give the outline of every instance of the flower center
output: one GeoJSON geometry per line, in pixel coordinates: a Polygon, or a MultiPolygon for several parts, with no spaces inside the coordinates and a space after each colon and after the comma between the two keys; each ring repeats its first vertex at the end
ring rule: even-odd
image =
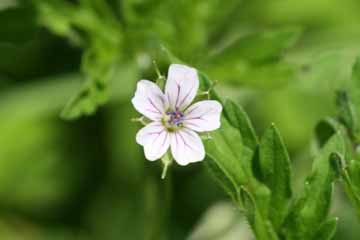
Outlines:
{"type": "Polygon", "coordinates": [[[166,112],[166,114],[163,119],[163,123],[166,127],[168,130],[173,131],[183,126],[183,123],[184,113],[178,110],[174,111],[170,111],[166,112]]]}

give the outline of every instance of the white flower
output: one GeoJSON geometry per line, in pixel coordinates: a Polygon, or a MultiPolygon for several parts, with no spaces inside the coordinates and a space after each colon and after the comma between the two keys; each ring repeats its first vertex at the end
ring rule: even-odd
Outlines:
{"type": "Polygon", "coordinates": [[[190,106],[197,94],[199,83],[198,74],[196,69],[183,65],[176,64],[172,64],[169,68],[167,81],[165,87],[165,95],[155,83],[147,80],[142,80],[138,82],[136,91],[132,103],[137,111],[152,121],[137,132],[136,142],[144,147],[145,156],[148,160],[153,161],[161,158],[171,147],[171,153],[174,159],[178,164],[183,165],[203,160],[205,156],[205,152],[203,144],[200,137],[197,133],[212,131],[220,127],[220,117],[222,109],[222,105],[217,101],[209,100],[200,101],[190,106]]]}

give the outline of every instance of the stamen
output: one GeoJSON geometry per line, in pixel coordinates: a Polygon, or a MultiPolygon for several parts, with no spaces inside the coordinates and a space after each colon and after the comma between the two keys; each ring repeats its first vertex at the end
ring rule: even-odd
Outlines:
{"type": "Polygon", "coordinates": [[[169,129],[180,127],[182,126],[183,122],[184,115],[182,111],[177,110],[175,111],[169,111],[165,114],[169,117],[166,120],[166,124],[169,129]]]}

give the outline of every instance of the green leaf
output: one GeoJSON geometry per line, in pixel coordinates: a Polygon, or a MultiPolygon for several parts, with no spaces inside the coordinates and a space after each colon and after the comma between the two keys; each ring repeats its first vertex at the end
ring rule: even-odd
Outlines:
{"type": "Polygon", "coordinates": [[[350,175],[352,181],[356,187],[357,188],[357,192],[360,196],[360,162],[357,160],[351,160],[348,166],[349,175],[350,175]]]}
{"type": "Polygon", "coordinates": [[[360,55],[356,60],[355,64],[353,65],[352,72],[352,76],[349,88],[349,92],[351,103],[352,104],[354,104],[354,106],[349,106],[349,111],[355,122],[352,130],[354,130],[353,134],[354,134],[358,142],[359,140],[360,142],[360,130],[358,125],[359,123],[358,122],[360,118],[360,55]]]}
{"type": "Polygon", "coordinates": [[[256,237],[256,239],[263,240],[277,240],[278,238],[275,231],[273,229],[270,222],[264,218],[258,206],[257,205],[255,200],[251,193],[244,188],[242,187],[240,190],[240,196],[242,201],[244,205],[245,213],[249,222],[253,229],[256,237]]]}
{"type": "Polygon", "coordinates": [[[333,218],[324,222],[320,225],[319,229],[315,235],[316,236],[312,239],[315,240],[331,240],[335,234],[338,220],[338,218],[333,218]]]}
{"type": "Polygon", "coordinates": [[[230,60],[219,59],[219,62],[218,62],[205,69],[208,73],[210,75],[217,79],[221,79],[226,82],[233,85],[238,86],[247,86],[255,88],[264,89],[276,89],[285,85],[288,84],[291,79],[294,78],[298,70],[295,65],[282,61],[277,61],[269,63],[259,64],[254,64],[250,63],[246,60],[239,58],[234,59],[230,60]],[[269,76],[273,76],[270,79],[269,76]]]}
{"type": "Polygon", "coordinates": [[[54,33],[67,38],[71,41],[84,48],[84,53],[82,59],[81,68],[85,81],[84,85],[74,97],[70,100],[60,115],[65,119],[75,119],[84,115],[89,115],[94,113],[98,107],[107,102],[108,98],[107,86],[120,60],[119,54],[121,49],[123,39],[121,26],[116,20],[112,11],[107,4],[101,1],[81,1],[77,4],[57,0],[51,1],[45,1],[33,0],[39,15],[39,22],[54,33]]]}
{"type": "Polygon", "coordinates": [[[251,149],[255,149],[258,143],[258,140],[255,131],[249,118],[244,109],[235,103],[231,100],[227,99],[225,102],[224,107],[224,114],[227,119],[231,125],[239,130],[242,136],[244,145],[250,148],[251,149]]]}
{"type": "Polygon", "coordinates": [[[215,57],[221,59],[229,61],[230,60],[239,58],[244,59],[252,63],[260,63],[279,59],[283,51],[293,46],[297,41],[301,34],[301,29],[294,27],[296,28],[292,28],[274,31],[266,31],[266,32],[250,34],[235,41],[222,52],[215,57]]]}
{"type": "Polygon", "coordinates": [[[306,180],[304,189],[301,196],[296,202],[285,221],[284,230],[284,234],[287,239],[311,239],[315,236],[319,222],[325,221],[330,207],[332,191],[332,184],[336,176],[336,172],[330,164],[329,158],[332,153],[336,152],[343,155],[345,150],[344,142],[342,136],[339,134],[335,134],[324,146],[314,161],[311,175],[306,180]]]}
{"type": "Polygon", "coordinates": [[[214,89],[214,84],[207,76],[207,75],[202,72],[198,72],[199,80],[200,84],[199,89],[202,91],[207,92],[205,91],[210,91],[210,94],[209,92],[211,99],[212,99],[216,100],[222,103],[223,103],[223,101],[219,96],[214,89]]]}
{"type": "Polygon", "coordinates": [[[339,154],[334,152],[333,154],[332,152],[329,159],[331,167],[334,169],[335,177],[338,178],[342,175],[345,164],[343,161],[343,159],[339,154]]]}
{"type": "Polygon", "coordinates": [[[205,163],[209,171],[217,182],[223,189],[231,198],[234,202],[239,202],[239,190],[236,183],[234,181],[231,176],[223,173],[227,171],[221,166],[222,165],[217,164],[216,159],[214,159],[209,156],[207,156],[205,160],[205,163]]]}
{"type": "Polygon", "coordinates": [[[301,30],[297,28],[289,28],[280,30],[249,34],[245,36],[240,37],[231,43],[224,49],[220,50],[211,56],[210,63],[206,65],[206,71],[214,78],[223,80],[232,84],[243,85],[259,88],[266,89],[278,87],[288,83],[291,78],[295,76],[297,69],[295,65],[282,60],[282,56],[285,50],[286,50],[295,44],[300,35],[301,30]],[[270,81],[269,76],[272,76],[270,81]]]}
{"type": "Polygon", "coordinates": [[[233,128],[227,121],[226,119],[222,118],[222,124],[220,129],[212,133],[212,138],[209,140],[204,142],[205,144],[206,152],[208,156],[207,160],[209,168],[217,178],[220,183],[222,183],[222,187],[235,199],[239,196],[240,187],[247,182],[247,179],[245,171],[242,166],[241,160],[243,159],[243,148],[242,141],[240,133],[233,128]]]}
{"type": "Polygon", "coordinates": [[[69,101],[61,113],[61,117],[68,120],[72,120],[84,115],[89,115],[93,114],[96,110],[98,106],[103,105],[107,101],[108,97],[108,93],[106,85],[100,82],[101,81],[93,83],[92,80],[88,80],[88,83],[74,96],[72,100],[69,101]]]}
{"type": "Polygon", "coordinates": [[[259,164],[261,175],[261,181],[269,187],[271,194],[269,217],[274,225],[275,229],[279,229],[283,221],[287,214],[292,193],[291,186],[291,165],[288,153],[281,137],[278,131],[273,124],[265,133],[260,142],[259,164]]]}
{"type": "Polygon", "coordinates": [[[347,92],[345,91],[338,91],[337,94],[336,102],[338,111],[338,115],[339,119],[349,131],[352,136],[351,137],[355,135],[358,131],[359,126],[358,125],[358,119],[356,113],[355,108],[347,92]]]}
{"type": "Polygon", "coordinates": [[[318,147],[322,148],[327,142],[340,128],[340,124],[334,119],[330,118],[327,118],[322,120],[316,125],[315,130],[315,135],[318,147]]]}
{"type": "Polygon", "coordinates": [[[205,141],[205,145],[207,154],[206,163],[210,171],[223,188],[232,198],[237,205],[246,211],[248,217],[254,219],[249,219],[251,226],[254,230],[255,234],[259,236],[259,239],[276,239],[273,228],[270,222],[267,218],[267,211],[269,204],[269,199],[270,193],[266,186],[257,182],[257,181],[252,174],[252,158],[255,154],[249,148],[242,144],[242,141],[240,133],[237,129],[232,127],[225,118],[222,118],[222,125],[220,129],[212,133],[212,139],[205,141]],[[239,195],[245,186],[251,195],[254,202],[254,207],[249,208],[249,199],[239,195]]]}
{"type": "Polygon", "coordinates": [[[360,172],[360,166],[359,162],[355,160],[351,160],[349,163],[347,168],[342,168],[341,176],[342,176],[345,191],[352,204],[353,204],[356,210],[356,213],[360,219],[360,176],[359,178],[360,172]]]}
{"type": "MultiPolygon", "coordinates": [[[[225,116],[221,118],[221,128],[211,134],[212,138],[205,142],[206,153],[208,157],[206,159],[208,168],[213,175],[240,208],[245,210],[252,228],[259,239],[269,240],[278,239],[271,223],[267,217],[270,197],[270,192],[268,188],[257,180],[253,174],[253,158],[256,157],[256,149],[257,141],[255,133],[245,112],[234,103],[228,101],[224,105],[225,116]],[[246,138],[246,143],[243,139],[246,138]]],[[[206,89],[212,85],[210,80],[204,75],[200,75],[201,82],[200,89],[206,89]]],[[[219,99],[213,88],[211,96],[219,99]]]]}
{"type": "Polygon", "coordinates": [[[356,87],[356,88],[360,89],[360,56],[358,56],[353,66],[352,71],[352,86],[356,87]]]}

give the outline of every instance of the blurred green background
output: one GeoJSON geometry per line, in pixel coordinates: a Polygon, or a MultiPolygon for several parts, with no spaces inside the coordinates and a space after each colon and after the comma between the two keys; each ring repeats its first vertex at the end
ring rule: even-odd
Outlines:
{"type": "MultiPolygon", "coordinates": [[[[317,121],[334,113],[334,92],[349,80],[352,63],[360,51],[360,2],[356,0],[227,0],[73,0],[0,0],[0,240],[47,240],[70,239],[119,240],[166,239],[213,240],[252,239],[247,223],[212,179],[202,163],[183,168],[174,165],[166,181],[160,179],[161,169],[159,164],[145,161],[141,148],[135,142],[135,133],[140,126],[129,120],[138,116],[130,104],[136,82],[142,78],[157,78],[151,61],[156,59],[164,75],[170,62],[182,61],[207,73],[211,79],[218,81],[218,91],[242,104],[250,115],[259,134],[272,122],[276,123],[284,138],[294,164],[294,185],[298,190],[311,166],[313,129],[317,121]]],[[[340,188],[335,191],[332,215],[339,217],[339,225],[335,239],[360,239],[359,222],[340,188]]]]}

